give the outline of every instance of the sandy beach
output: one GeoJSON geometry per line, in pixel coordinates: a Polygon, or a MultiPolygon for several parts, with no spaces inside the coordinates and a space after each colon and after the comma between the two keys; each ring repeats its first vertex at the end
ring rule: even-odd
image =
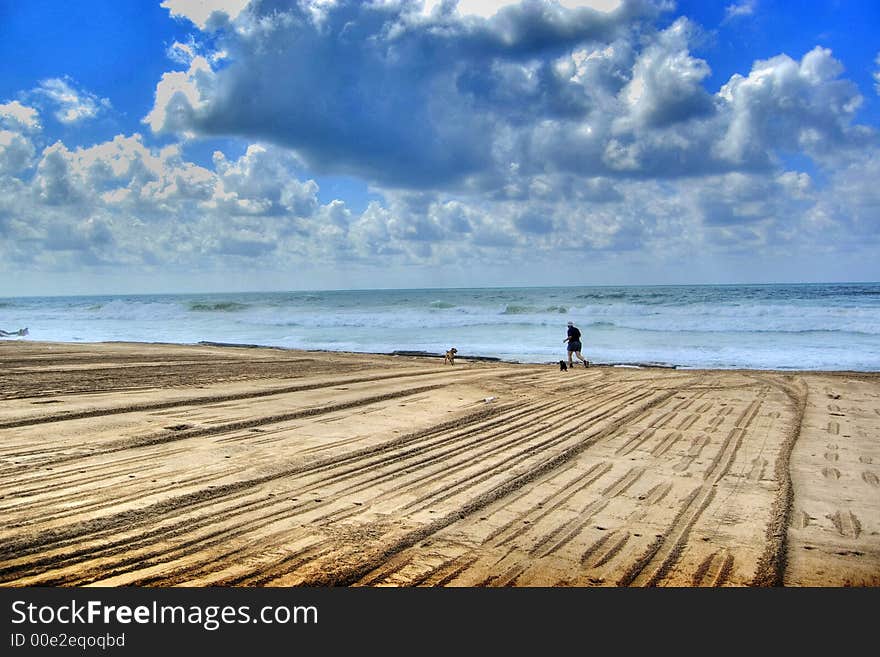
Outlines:
{"type": "Polygon", "coordinates": [[[596,367],[561,372],[556,365],[517,364],[460,358],[451,367],[438,358],[229,347],[122,343],[77,344],[0,341],[0,510],[0,582],[4,586],[521,586],[736,586],[880,586],[880,374],[596,367]]]}

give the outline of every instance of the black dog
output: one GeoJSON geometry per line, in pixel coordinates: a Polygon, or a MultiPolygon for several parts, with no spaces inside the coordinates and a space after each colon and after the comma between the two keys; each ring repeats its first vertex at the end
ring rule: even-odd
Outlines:
{"type": "Polygon", "coordinates": [[[568,369],[566,364],[565,361],[561,360],[560,359],[559,364],[560,371],[567,371],[567,369],[568,369]]]}

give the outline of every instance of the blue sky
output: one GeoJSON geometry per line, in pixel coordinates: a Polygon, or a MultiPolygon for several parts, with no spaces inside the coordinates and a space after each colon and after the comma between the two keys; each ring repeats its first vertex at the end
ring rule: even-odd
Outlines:
{"type": "Polygon", "coordinates": [[[724,2],[634,0],[416,1],[275,0],[31,1],[0,3],[0,295],[511,285],[860,281],[880,279],[880,40],[880,4],[863,2],[735,0],[724,2]]]}

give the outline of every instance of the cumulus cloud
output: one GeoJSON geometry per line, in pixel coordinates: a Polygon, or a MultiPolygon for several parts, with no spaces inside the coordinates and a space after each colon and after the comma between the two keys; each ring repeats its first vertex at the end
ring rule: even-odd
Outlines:
{"type": "Polygon", "coordinates": [[[711,95],[702,88],[702,82],[711,72],[707,63],[690,55],[688,51],[690,36],[696,28],[685,18],[680,18],[669,28],[659,34],[655,42],[643,50],[634,63],[630,80],[621,92],[627,113],[640,126],[661,127],[710,113],[713,108],[711,95]]]}
{"type": "Polygon", "coordinates": [[[294,148],[312,167],[380,179],[393,185],[449,184],[494,166],[495,137],[504,127],[548,118],[581,116],[590,102],[579,85],[554,73],[553,61],[576,44],[605,43],[626,31],[633,16],[650,11],[646,3],[628,2],[610,13],[584,8],[568,9],[556,3],[530,2],[510,4],[488,19],[436,12],[425,18],[413,3],[270,3],[253,1],[218,39],[218,46],[230,55],[225,65],[214,70],[206,58],[195,58],[187,70],[166,73],[157,88],[156,101],[146,120],[155,131],[203,135],[240,134],[294,148]]]}
{"type": "Polygon", "coordinates": [[[853,130],[850,124],[863,99],[854,83],[838,78],[844,69],[828,49],[817,46],[797,62],[785,54],[755,63],[747,78],[736,73],[717,95],[723,104],[725,116],[724,135],[715,146],[717,155],[734,163],[758,162],[769,159],[775,150],[798,151],[820,154],[844,145],[861,131],[853,130]]]}
{"type": "Polygon", "coordinates": [[[30,131],[38,130],[41,128],[38,111],[34,108],[23,105],[18,101],[12,101],[5,104],[0,104],[0,125],[12,129],[30,131]]]}
{"type": "MultiPolygon", "coordinates": [[[[237,135],[292,148],[313,171],[357,176],[386,188],[480,189],[498,196],[520,196],[536,188],[531,179],[546,172],[565,172],[584,177],[670,177],[766,168],[786,149],[805,149],[814,156],[852,140],[857,131],[851,125],[861,98],[855,85],[841,78],[842,67],[828,49],[816,48],[797,61],[784,54],[755,64],[748,76],[735,75],[715,93],[705,87],[711,67],[689,50],[701,29],[683,17],[661,31],[653,25],[664,5],[632,0],[598,10],[584,3],[528,2],[494,4],[482,15],[464,14],[470,5],[443,3],[433,6],[403,2],[364,3],[348,1],[298,3],[253,1],[217,35],[215,44],[226,56],[221,66],[187,46],[188,69],[165,73],[157,87],[155,104],[145,120],[155,132],[194,136],[237,135]]],[[[735,5],[741,14],[754,5],[735,5]]]]}
{"type": "Polygon", "coordinates": [[[169,10],[172,16],[185,18],[189,20],[201,29],[205,29],[212,19],[222,20],[222,18],[235,19],[247,5],[250,0],[199,0],[195,2],[188,0],[165,0],[159,5],[169,10]]]}
{"type": "Polygon", "coordinates": [[[44,98],[57,108],[54,115],[57,120],[66,124],[78,123],[84,120],[95,118],[101,111],[110,107],[110,101],[105,98],[99,98],[90,92],[76,88],[75,84],[68,78],[44,79],[34,91],[35,96],[44,98]]]}
{"type": "Polygon", "coordinates": [[[143,120],[161,144],[182,136],[183,140],[161,148],[137,133],[85,147],[46,142],[37,111],[14,101],[0,106],[0,229],[4,262],[113,263],[144,267],[222,268],[228,261],[282,271],[324,263],[332,271],[342,266],[511,267],[529,263],[548,272],[566,262],[576,271],[626,256],[657,264],[700,253],[711,259],[729,253],[774,254],[827,248],[830,237],[858,249],[877,242],[877,130],[855,123],[862,97],[830,50],[823,48],[757,61],[713,90],[710,65],[692,52],[701,28],[683,17],[658,27],[661,4],[632,0],[605,6],[533,0],[499,3],[481,14],[460,3],[253,0],[247,6],[164,4],[212,34],[170,46],[171,69],[157,82],[154,104],[143,120]],[[354,176],[369,184],[371,203],[356,211],[342,198],[327,200],[316,182],[326,173],[354,176]],[[230,137],[235,145],[198,164],[184,156],[193,138],[230,137]]]}
{"type": "Polygon", "coordinates": [[[34,147],[30,140],[21,134],[12,131],[0,130],[0,175],[7,174],[12,175],[20,172],[30,166],[35,153],[34,147]]]}

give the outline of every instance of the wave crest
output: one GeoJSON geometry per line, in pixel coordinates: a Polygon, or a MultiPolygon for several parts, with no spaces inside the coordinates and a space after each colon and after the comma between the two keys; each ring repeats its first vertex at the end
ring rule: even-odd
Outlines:
{"type": "Polygon", "coordinates": [[[190,311],[197,312],[237,312],[245,309],[248,307],[245,303],[231,302],[218,302],[214,303],[208,302],[190,302],[188,305],[190,311]]]}

